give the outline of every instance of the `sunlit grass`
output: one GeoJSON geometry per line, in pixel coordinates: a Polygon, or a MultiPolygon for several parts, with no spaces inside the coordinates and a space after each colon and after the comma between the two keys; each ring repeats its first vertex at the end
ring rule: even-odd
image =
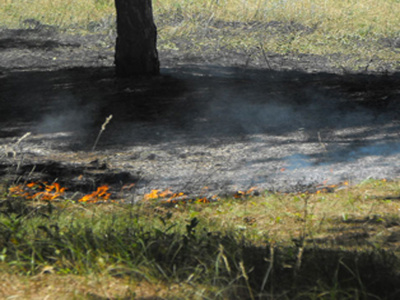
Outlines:
{"type": "Polygon", "coordinates": [[[261,48],[267,53],[292,54],[300,53],[326,56],[340,54],[343,58],[336,61],[333,57],[330,63],[336,66],[355,70],[366,68],[378,70],[381,62],[386,62],[393,67],[399,66],[400,52],[389,45],[395,38],[400,36],[400,24],[397,19],[400,12],[400,3],[396,1],[338,1],[329,0],[267,1],[228,1],[165,1],[159,0],[154,2],[157,14],[161,16],[157,20],[161,25],[160,29],[161,49],[179,49],[181,40],[191,36],[193,42],[191,48],[200,52],[208,51],[237,51],[256,57],[262,57],[261,48]],[[179,22],[168,22],[168,16],[179,16],[179,22]],[[224,27],[216,26],[215,20],[237,23],[226,23],[224,27]],[[385,46],[381,45],[383,40],[388,41],[385,46]]]}
{"type": "Polygon", "coordinates": [[[105,0],[82,1],[76,0],[68,0],[64,1],[58,0],[17,1],[13,0],[0,0],[0,13],[1,25],[13,28],[21,26],[23,21],[27,19],[34,19],[49,25],[55,25],[63,28],[64,27],[88,24],[89,22],[98,20],[110,14],[114,13],[113,1],[105,0]]]}
{"type": "Polygon", "coordinates": [[[20,289],[10,289],[11,282],[6,279],[0,292],[1,297],[34,295],[41,298],[60,292],[70,296],[85,297],[90,294],[118,297],[151,296],[170,297],[226,299],[232,296],[251,298],[262,286],[266,295],[272,291],[300,297],[299,282],[302,292],[315,297],[319,294],[335,292],[350,300],[358,293],[371,293],[363,285],[369,277],[364,274],[353,275],[363,268],[381,268],[390,277],[397,271],[400,239],[395,234],[400,224],[399,209],[400,181],[368,180],[356,186],[335,186],[325,192],[284,194],[265,191],[258,195],[223,199],[209,203],[161,203],[156,199],[145,199],[134,205],[113,203],[93,204],[66,200],[54,202],[25,199],[7,194],[8,187],[3,184],[0,211],[0,262],[3,266],[0,278],[14,278],[11,283],[20,289]],[[329,265],[351,271],[334,279],[334,269],[329,268],[330,275],[323,275],[329,265]],[[75,284],[78,289],[71,289],[60,283],[63,279],[75,284]],[[261,282],[270,266],[271,278],[266,284],[261,282]],[[316,286],[309,286],[306,279],[316,277],[313,282],[321,282],[316,286]],[[41,278],[41,284],[33,285],[29,278],[41,278]],[[349,290],[340,284],[354,280],[349,290]],[[276,281],[281,275],[288,279],[276,281]],[[102,284],[104,289],[96,290],[102,284]]]}
{"type": "MultiPolygon", "coordinates": [[[[153,8],[159,35],[159,50],[174,50],[201,56],[218,53],[240,52],[262,62],[265,53],[270,54],[295,55],[300,53],[326,56],[331,65],[354,70],[362,69],[377,70],[394,69],[399,67],[400,53],[396,40],[400,35],[400,23],[398,19],[400,12],[400,2],[393,0],[385,0],[381,1],[365,0],[336,1],[332,0],[210,0],[200,1],[178,0],[153,0],[153,8]]],[[[44,24],[55,25],[62,29],[81,32],[90,28],[90,24],[105,23],[106,27],[112,26],[115,13],[113,0],[70,1],[50,0],[25,1],[19,0],[0,0],[0,26],[14,28],[27,26],[22,22],[27,19],[35,19],[44,24]]]]}

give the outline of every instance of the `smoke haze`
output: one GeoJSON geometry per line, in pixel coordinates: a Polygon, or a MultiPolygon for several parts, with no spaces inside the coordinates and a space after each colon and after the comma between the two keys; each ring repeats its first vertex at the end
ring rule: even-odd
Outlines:
{"type": "MultiPolygon", "coordinates": [[[[107,77],[82,83],[82,78],[68,78],[72,86],[61,93],[55,89],[46,90],[42,97],[31,103],[25,100],[26,93],[16,94],[15,101],[20,104],[24,102],[26,106],[3,106],[22,115],[31,114],[29,124],[22,128],[27,131],[42,133],[73,132],[70,138],[61,145],[57,139],[47,141],[66,153],[75,149],[89,151],[106,117],[112,114],[113,118],[100,138],[97,148],[97,157],[105,160],[110,167],[134,174],[140,173],[144,183],[137,189],[162,188],[201,190],[205,185],[217,190],[244,189],[256,184],[259,188],[274,189],[289,189],[300,183],[304,185],[326,181],[333,183],[350,179],[356,181],[371,177],[382,178],[399,176],[400,147],[399,140],[400,127],[399,118],[400,104],[396,97],[400,94],[398,90],[384,90],[379,87],[379,77],[355,78],[365,84],[354,87],[352,79],[328,74],[309,74],[294,72],[275,72],[256,70],[239,71],[233,68],[221,68],[188,66],[163,70],[164,76],[149,80],[116,81],[107,77]]],[[[32,137],[30,147],[38,147],[32,137]]],[[[39,94],[36,89],[32,93],[39,94]]]]}

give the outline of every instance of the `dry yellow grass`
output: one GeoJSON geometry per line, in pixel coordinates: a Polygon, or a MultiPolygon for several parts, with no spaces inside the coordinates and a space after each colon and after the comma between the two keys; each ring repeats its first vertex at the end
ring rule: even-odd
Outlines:
{"type": "MultiPolygon", "coordinates": [[[[318,25],[321,30],[328,34],[336,35],[340,33],[379,34],[387,35],[395,33],[400,34],[400,25],[397,18],[400,13],[400,2],[393,0],[383,0],[378,2],[371,0],[364,0],[360,1],[354,0],[346,1],[324,0],[297,0],[293,1],[273,0],[211,0],[199,1],[177,0],[153,0],[153,7],[155,15],[166,14],[172,15],[177,12],[191,20],[195,15],[228,21],[238,21],[243,22],[260,21],[264,22],[275,21],[290,21],[302,23],[307,26],[318,25]]],[[[48,24],[57,24],[63,26],[73,25],[95,21],[114,13],[114,0],[91,0],[87,1],[71,0],[38,0],[34,1],[12,0],[0,0],[0,18],[2,25],[11,26],[18,26],[21,20],[33,18],[48,24]]]]}
{"type": "Polygon", "coordinates": [[[198,1],[176,0],[154,0],[153,5],[155,13],[166,12],[173,12],[177,11],[190,18],[194,14],[199,14],[208,15],[216,19],[222,19],[228,21],[239,21],[243,22],[256,21],[261,21],[265,22],[278,20],[283,21],[292,21],[301,23],[305,25],[312,25],[317,24],[324,28],[327,32],[334,31],[339,31],[356,32],[360,30],[364,31],[369,29],[374,32],[384,34],[395,31],[399,32],[400,26],[398,20],[398,16],[400,12],[400,2],[392,0],[385,0],[377,2],[372,0],[364,0],[360,1],[354,0],[346,1],[324,0],[296,0],[292,1],[274,0],[216,0],[198,1]]]}
{"type": "MultiPolygon", "coordinates": [[[[337,1],[333,0],[210,0],[200,1],[178,0],[153,0],[153,8],[159,36],[159,50],[168,50],[189,51],[196,55],[205,55],[209,52],[232,51],[263,57],[260,47],[267,53],[292,54],[300,53],[325,56],[331,60],[330,64],[338,68],[357,70],[365,69],[367,65],[370,70],[382,71],[399,68],[400,54],[393,42],[400,38],[400,23],[398,19],[400,12],[400,3],[395,0],[384,0],[380,1],[362,0],[337,1]],[[247,26],[247,30],[224,23],[227,26],[215,26],[215,21],[238,22],[247,26]],[[275,26],[265,27],[270,22],[275,22],[275,26]],[[337,54],[342,54],[341,59],[337,60],[337,54]],[[182,45],[188,45],[186,49],[182,49],[182,45]],[[333,54],[333,58],[328,57],[333,54]]],[[[89,27],[89,23],[103,22],[110,26],[115,15],[114,0],[91,0],[85,1],[73,0],[63,1],[38,0],[34,1],[12,0],[0,0],[0,27],[6,26],[10,28],[25,27],[23,20],[34,19],[44,24],[56,25],[60,28],[73,31],[86,31],[89,27]]]]}
{"type": "Polygon", "coordinates": [[[209,204],[178,205],[173,208],[148,209],[144,205],[141,216],[150,220],[156,217],[165,218],[168,212],[171,217],[168,222],[175,223],[183,223],[187,220],[195,217],[201,220],[200,225],[206,229],[238,232],[251,242],[262,246],[270,242],[289,246],[293,245],[293,240],[305,239],[306,245],[313,246],[315,242],[322,244],[318,246],[334,248],[345,248],[359,250],[373,250],[378,246],[397,252],[400,242],[394,240],[390,243],[386,242],[387,238],[398,230],[400,205],[396,197],[400,197],[400,183],[396,181],[390,182],[383,180],[370,180],[356,186],[345,185],[333,188],[338,190],[334,192],[287,194],[272,194],[244,199],[223,200],[219,203],[209,204]],[[360,235],[364,236],[356,244],[353,239],[360,235]]]}
{"type": "MultiPolygon", "coordinates": [[[[87,205],[58,202],[53,203],[58,208],[57,213],[43,224],[57,224],[60,232],[86,225],[91,236],[102,239],[105,232],[112,233],[109,229],[104,230],[109,224],[99,222],[108,218],[114,228],[123,235],[125,227],[118,227],[117,220],[131,228],[130,222],[140,222],[142,229],[157,232],[164,238],[176,236],[170,243],[176,243],[180,241],[179,235],[168,235],[175,231],[186,234],[187,225],[195,218],[199,221],[193,246],[200,245],[203,252],[207,249],[203,234],[207,233],[210,242],[219,236],[227,239],[226,247],[233,247],[226,252],[231,264],[240,263],[235,260],[237,241],[241,240],[251,246],[248,251],[256,251],[273,247],[277,250],[282,249],[328,249],[334,253],[354,252],[361,253],[378,253],[382,250],[398,255],[400,247],[400,222],[399,213],[400,181],[370,180],[355,186],[344,185],[327,187],[327,192],[313,193],[283,194],[267,192],[259,196],[227,199],[212,203],[177,204],[160,206],[157,201],[145,200],[139,205],[133,207],[123,204],[87,205]],[[82,222],[81,225],[70,225],[75,222],[82,222]]],[[[81,253],[82,261],[77,258],[76,265],[71,264],[66,258],[61,256],[44,262],[38,262],[32,270],[25,268],[26,264],[15,259],[12,263],[0,263],[0,298],[35,299],[139,299],[143,298],[158,299],[203,299],[222,292],[221,286],[213,286],[213,278],[204,278],[199,282],[191,279],[201,275],[194,269],[186,275],[185,270],[176,269],[170,278],[157,276],[153,265],[131,265],[108,258],[112,256],[119,257],[114,252],[81,253]]],[[[202,252],[193,252],[200,265],[205,266],[208,260],[229,264],[222,249],[215,254],[217,258],[208,256],[202,252]]],[[[120,244],[114,251],[121,253],[134,249],[128,238],[127,244],[120,244]]],[[[9,244],[11,250],[1,253],[0,260],[6,261],[13,250],[13,245],[9,244]]],[[[39,229],[39,223],[34,223],[26,226],[39,229]]],[[[77,233],[76,237],[81,239],[88,234],[77,233]]],[[[49,237],[43,236],[43,243],[49,243],[49,237]]],[[[86,238],[83,243],[91,243],[86,238]]],[[[146,261],[145,251],[142,259],[146,261]]],[[[56,245],[48,244],[51,249],[56,245]]],[[[7,224],[7,218],[2,220],[7,224]]],[[[43,222],[39,216],[38,221],[43,222]]]]}
{"type": "Polygon", "coordinates": [[[185,297],[197,293],[194,288],[186,284],[179,285],[175,284],[169,285],[160,281],[151,283],[144,280],[140,281],[135,281],[130,278],[118,278],[105,274],[94,274],[86,276],[70,275],[60,275],[52,272],[50,268],[46,271],[34,276],[27,276],[15,274],[10,274],[5,271],[10,268],[7,266],[2,266],[3,271],[0,274],[0,299],[55,300],[86,299],[161,299],[177,297],[185,297]]]}
{"type": "Polygon", "coordinates": [[[1,26],[12,28],[20,27],[25,19],[35,19],[45,24],[56,25],[62,27],[76,26],[88,24],[89,22],[99,20],[109,15],[114,13],[114,2],[109,0],[96,0],[90,1],[68,0],[64,1],[60,0],[39,0],[35,1],[7,0],[0,0],[0,14],[1,26]]]}
{"type": "Polygon", "coordinates": [[[161,24],[159,33],[161,42],[160,49],[180,49],[172,41],[191,36],[194,42],[193,51],[203,52],[202,44],[210,46],[214,52],[224,49],[247,53],[257,53],[257,48],[261,46],[266,52],[283,54],[300,53],[328,56],[332,54],[340,53],[345,56],[353,56],[337,61],[333,60],[331,64],[356,70],[365,67],[365,62],[369,62],[370,69],[382,69],[379,62],[386,62],[396,67],[400,58],[400,53],[387,46],[382,46],[382,40],[391,40],[400,37],[400,23],[398,17],[400,10],[400,5],[398,1],[388,0],[379,2],[368,0],[357,1],[311,0],[286,1],[280,0],[271,1],[255,0],[244,1],[240,0],[202,1],[155,0],[154,4],[157,22],[161,24]],[[274,26],[245,31],[241,28],[230,26],[222,30],[211,27],[214,20],[221,20],[229,22],[239,22],[258,25],[255,21],[264,24],[271,22],[281,22],[280,27],[274,26]],[[183,20],[170,24],[164,24],[163,17],[177,15],[183,20]],[[209,24],[214,33],[210,35],[205,29],[209,24]],[[298,24],[304,25],[303,30],[299,30],[298,24]],[[201,37],[193,39],[196,35],[201,37]]]}

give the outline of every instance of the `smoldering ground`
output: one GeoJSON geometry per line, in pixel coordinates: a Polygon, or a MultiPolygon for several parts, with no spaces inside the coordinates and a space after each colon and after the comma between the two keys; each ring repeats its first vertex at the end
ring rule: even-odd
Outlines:
{"type": "MultiPolygon", "coordinates": [[[[126,175],[113,178],[114,184],[136,183],[137,194],[156,188],[200,193],[206,185],[210,193],[231,191],[256,186],[261,189],[292,190],[327,182],[332,184],[347,180],[357,182],[367,178],[394,178],[399,176],[399,107],[399,76],[312,74],[292,71],[284,72],[222,67],[187,65],[162,69],[162,76],[153,79],[115,80],[111,68],[88,68],[35,72],[9,72],[5,74],[0,92],[2,103],[1,133],[3,149],[27,132],[33,133],[19,145],[19,154],[24,154],[23,163],[31,166],[41,162],[57,162],[66,170],[96,163],[99,169],[93,184],[107,183],[110,176],[101,177],[101,172],[126,175]],[[101,136],[95,152],[91,150],[105,118],[112,114],[113,118],[101,136]]],[[[3,166],[9,165],[11,158],[3,156],[3,166]]],[[[65,182],[74,178],[66,176],[65,182]]]]}

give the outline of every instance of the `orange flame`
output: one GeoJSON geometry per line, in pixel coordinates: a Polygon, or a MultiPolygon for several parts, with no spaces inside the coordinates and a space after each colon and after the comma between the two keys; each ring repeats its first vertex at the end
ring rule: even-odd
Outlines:
{"type": "Polygon", "coordinates": [[[28,197],[30,196],[28,191],[24,190],[24,185],[18,185],[9,188],[9,194],[16,197],[21,197],[29,199],[28,197]]]}
{"type": "Polygon", "coordinates": [[[153,190],[149,193],[144,195],[144,200],[152,200],[157,199],[159,198],[159,194],[160,190],[153,190]]]}
{"type": "MultiPolygon", "coordinates": [[[[156,189],[154,190],[153,190],[149,193],[144,195],[144,199],[145,201],[152,200],[161,200],[161,203],[170,203],[175,204],[179,202],[180,203],[196,202],[197,203],[210,203],[212,199],[214,201],[218,201],[219,199],[217,195],[212,196],[210,201],[209,197],[204,197],[197,199],[191,198],[186,194],[182,192],[176,193],[172,192],[169,188],[163,191],[156,189]]],[[[204,189],[208,189],[206,186],[204,189]]]]}
{"type": "Polygon", "coordinates": [[[45,201],[49,201],[57,199],[61,197],[65,192],[66,188],[60,186],[60,184],[56,182],[52,184],[48,184],[47,182],[39,183],[41,182],[31,182],[26,184],[27,185],[22,184],[9,188],[9,193],[14,196],[21,197],[29,200],[34,199],[45,201]]]}
{"type": "Polygon", "coordinates": [[[176,198],[182,199],[187,197],[184,193],[180,192],[181,193],[174,193],[169,189],[162,191],[161,191],[157,189],[153,190],[149,193],[144,195],[144,200],[153,200],[169,198],[165,201],[170,202],[173,200],[177,200],[176,198]]]}
{"type": "Polygon", "coordinates": [[[257,187],[251,187],[249,190],[245,191],[240,191],[240,190],[236,192],[233,196],[233,197],[237,199],[249,196],[251,196],[251,195],[255,190],[256,192],[257,187]]]}
{"type": "Polygon", "coordinates": [[[202,197],[204,198],[197,199],[197,201],[195,202],[202,203],[210,203],[211,201],[206,197],[202,197]]]}
{"type": "Polygon", "coordinates": [[[135,184],[133,183],[131,184],[124,184],[126,185],[122,186],[121,191],[124,190],[130,190],[135,187],[135,184]]]}
{"type": "Polygon", "coordinates": [[[110,199],[111,193],[107,192],[109,190],[109,186],[105,185],[97,188],[97,190],[91,193],[84,196],[80,199],[78,200],[79,202],[94,203],[101,201],[105,201],[110,199]]]}
{"type": "Polygon", "coordinates": [[[40,197],[41,200],[45,200],[48,201],[56,199],[60,197],[65,192],[66,188],[64,187],[61,188],[59,184],[57,183],[52,184],[54,185],[45,185],[45,191],[34,194],[33,197],[34,198],[40,197]]]}

